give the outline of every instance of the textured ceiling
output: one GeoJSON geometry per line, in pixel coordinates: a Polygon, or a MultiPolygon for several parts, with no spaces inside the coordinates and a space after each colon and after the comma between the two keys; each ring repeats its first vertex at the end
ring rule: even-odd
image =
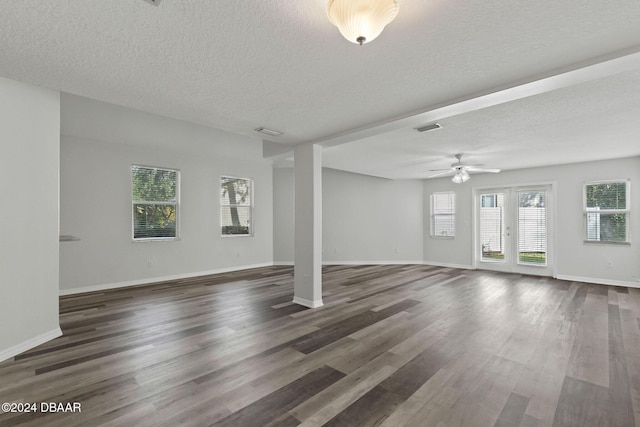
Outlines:
{"type": "MultiPolygon", "coordinates": [[[[414,113],[432,106],[615,52],[640,46],[640,1],[564,0],[515,1],[511,0],[432,1],[402,0],[399,15],[374,42],[361,47],[345,41],[325,16],[326,0],[215,1],[207,0],[165,0],[157,7],[140,0],[0,0],[0,76],[50,87],[65,92],[260,138],[252,129],[262,125],[280,130],[286,135],[271,140],[287,144],[319,140],[414,113]]],[[[434,144],[432,153],[451,154],[450,146],[458,144],[461,150],[467,150],[462,142],[441,141],[434,144]]],[[[493,145],[486,150],[501,151],[493,145]]]]}

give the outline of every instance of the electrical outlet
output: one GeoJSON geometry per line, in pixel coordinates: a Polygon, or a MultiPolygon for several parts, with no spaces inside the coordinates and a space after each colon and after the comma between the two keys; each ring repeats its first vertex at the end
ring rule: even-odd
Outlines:
{"type": "Polygon", "coordinates": [[[607,260],[607,268],[613,268],[613,263],[610,259],[608,262],[607,260]]]}
{"type": "Polygon", "coordinates": [[[151,259],[147,259],[147,266],[148,268],[152,268],[153,265],[153,261],[151,259]]]}

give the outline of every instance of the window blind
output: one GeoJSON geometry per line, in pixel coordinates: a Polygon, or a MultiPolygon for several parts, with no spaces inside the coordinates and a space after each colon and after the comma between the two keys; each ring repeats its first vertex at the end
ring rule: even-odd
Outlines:
{"type": "Polygon", "coordinates": [[[133,239],[172,238],[177,238],[178,194],[178,186],[179,172],[175,170],[132,165],[131,169],[132,187],[133,239]]]}
{"type": "Polygon", "coordinates": [[[630,201],[629,181],[614,181],[610,182],[586,183],[584,191],[584,211],[585,237],[586,241],[603,242],[628,242],[629,238],[628,222],[630,201]]]}
{"type": "Polygon", "coordinates": [[[437,237],[455,237],[455,193],[451,192],[442,192],[440,193],[434,193],[431,195],[432,215],[432,236],[437,237]]]}
{"type": "Polygon", "coordinates": [[[245,178],[240,178],[225,176],[221,177],[220,190],[221,222],[221,231],[222,235],[251,235],[253,231],[251,222],[252,210],[252,180],[245,178]]]}
{"type": "Polygon", "coordinates": [[[481,194],[480,226],[481,261],[504,262],[505,257],[504,236],[505,227],[504,218],[504,193],[481,194]]]}
{"type": "Polygon", "coordinates": [[[518,264],[526,264],[547,265],[547,224],[546,191],[524,191],[522,192],[517,192],[518,204],[518,264]]]}

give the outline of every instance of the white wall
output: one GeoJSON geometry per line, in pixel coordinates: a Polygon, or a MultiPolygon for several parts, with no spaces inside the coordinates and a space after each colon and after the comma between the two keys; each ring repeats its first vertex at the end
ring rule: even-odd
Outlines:
{"type": "Polygon", "coordinates": [[[275,264],[293,264],[294,260],[294,226],[295,222],[294,217],[294,168],[273,168],[273,204],[274,212],[273,216],[274,220],[273,234],[273,252],[275,264]]]}
{"type": "Polygon", "coordinates": [[[271,162],[263,159],[261,141],[229,134],[222,131],[73,96],[63,95],[62,104],[61,174],[61,233],[80,237],[79,241],[62,243],[60,257],[60,288],[63,293],[149,282],[165,278],[271,264],[273,259],[273,242],[272,169],[271,162]],[[131,242],[131,187],[130,168],[132,164],[175,168],[181,170],[180,241],[131,242]],[[221,174],[254,178],[254,237],[220,237],[219,181],[221,174]]]}
{"type": "Polygon", "coordinates": [[[0,194],[3,201],[0,211],[0,222],[3,227],[0,239],[0,361],[26,350],[60,334],[58,319],[58,207],[60,98],[58,92],[6,79],[0,77],[0,194]]]}
{"type": "Polygon", "coordinates": [[[454,184],[447,178],[424,181],[424,203],[425,221],[424,260],[428,263],[450,265],[473,266],[472,239],[472,189],[477,187],[502,186],[546,182],[555,182],[557,191],[555,203],[556,209],[556,257],[555,261],[557,276],[563,278],[582,278],[599,283],[640,284],[632,276],[640,277],[640,224],[637,219],[640,212],[640,157],[612,160],[503,172],[499,174],[486,174],[472,175],[471,180],[463,184],[454,184]],[[588,181],[631,178],[631,212],[630,221],[631,245],[584,244],[583,223],[583,183],[588,181]],[[456,191],[456,238],[451,240],[440,240],[429,237],[429,194],[440,191],[456,191]],[[612,268],[607,267],[607,261],[612,261],[612,268]]]}
{"type": "MultiPolygon", "coordinates": [[[[395,181],[325,168],[323,172],[323,263],[409,263],[422,262],[423,229],[422,198],[422,182],[415,180],[395,181]]],[[[276,168],[274,172],[274,259],[276,263],[291,263],[293,258],[293,170],[289,168],[276,168]]]]}

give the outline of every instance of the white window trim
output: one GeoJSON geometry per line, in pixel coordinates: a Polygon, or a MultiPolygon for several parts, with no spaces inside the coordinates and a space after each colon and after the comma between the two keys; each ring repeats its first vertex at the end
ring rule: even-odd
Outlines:
{"type": "Polygon", "coordinates": [[[625,179],[616,179],[595,181],[583,182],[583,238],[585,244],[595,244],[599,245],[603,244],[608,245],[630,245],[631,243],[630,238],[631,234],[630,230],[631,224],[630,216],[631,218],[631,202],[630,198],[631,192],[630,188],[631,184],[631,180],[629,178],[625,179]],[[587,213],[610,214],[620,214],[622,213],[626,215],[626,232],[625,241],[613,241],[591,240],[587,239],[587,213]],[[626,209],[587,210],[587,186],[592,185],[611,183],[622,183],[622,182],[626,183],[625,189],[626,193],[626,209]]]}
{"type": "Polygon", "coordinates": [[[250,187],[250,206],[242,205],[232,205],[219,203],[219,215],[221,212],[223,207],[231,207],[235,206],[238,207],[249,208],[249,213],[250,217],[249,224],[249,234],[222,234],[222,219],[220,215],[219,222],[219,230],[221,238],[241,238],[254,237],[255,233],[254,226],[254,192],[255,186],[253,177],[243,177],[230,174],[221,174],[218,183],[218,190],[219,190],[223,178],[229,178],[240,179],[249,181],[250,187]]]}
{"type": "Polygon", "coordinates": [[[445,191],[443,192],[437,192],[431,193],[430,198],[430,237],[437,239],[454,239],[455,235],[456,207],[456,195],[454,191],[445,191]],[[434,211],[435,204],[434,199],[436,194],[449,194],[453,196],[453,213],[449,214],[436,214],[434,211]],[[435,234],[435,215],[446,216],[450,216],[453,218],[454,230],[453,234],[449,235],[435,234]]]}
{"type": "Polygon", "coordinates": [[[172,241],[181,241],[180,233],[181,231],[180,220],[180,203],[181,171],[175,168],[161,167],[132,163],[129,169],[131,184],[130,192],[131,196],[131,242],[136,243],[163,242],[172,241]],[[131,179],[131,171],[133,167],[152,169],[167,171],[176,172],[176,202],[146,202],[148,201],[137,202],[133,200],[133,182],[131,179]],[[133,210],[135,204],[152,205],[175,205],[176,217],[176,237],[153,237],[135,238],[135,222],[133,210]]]}

